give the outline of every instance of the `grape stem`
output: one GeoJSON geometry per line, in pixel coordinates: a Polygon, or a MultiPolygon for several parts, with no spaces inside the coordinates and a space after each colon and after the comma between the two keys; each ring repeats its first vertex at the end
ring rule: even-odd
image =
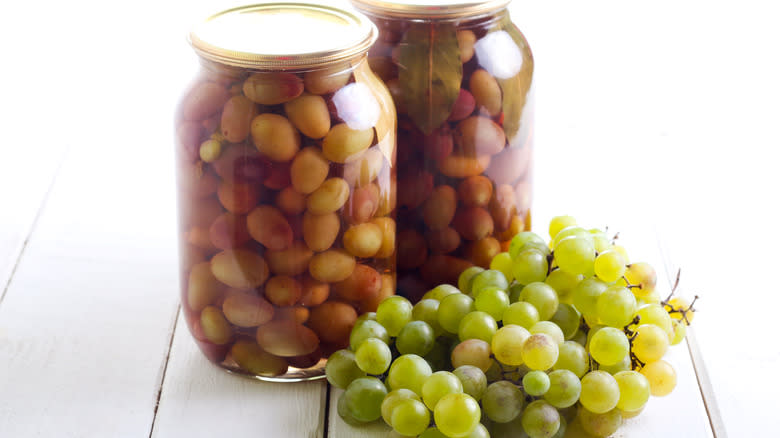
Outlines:
{"type": "MultiPolygon", "coordinates": [[[[623,274],[622,278],[625,282],[626,284],[626,288],[630,289],[633,288],[637,288],[642,289],[642,285],[640,284],[634,285],[630,284],[630,283],[627,278],[623,274]]],[[[632,265],[627,265],[627,267],[630,267],[632,265]]]]}

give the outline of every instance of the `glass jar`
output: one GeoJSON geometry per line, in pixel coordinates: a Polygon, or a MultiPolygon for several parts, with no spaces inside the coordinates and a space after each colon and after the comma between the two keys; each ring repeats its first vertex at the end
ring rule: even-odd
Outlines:
{"type": "Polygon", "coordinates": [[[213,362],[226,369],[267,380],[298,380],[322,377],[328,353],[347,346],[350,331],[359,315],[376,310],[379,301],[395,292],[395,181],[396,115],[391,95],[370,69],[366,52],[376,38],[376,27],[361,14],[318,5],[271,3],[233,9],[213,16],[193,28],[188,39],[200,59],[200,70],[182,98],[175,117],[179,210],[182,309],[191,332],[204,354],[213,362]]]}
{"type": "Polygon", "coordinates": [[[487,269],[493,256],[507,250],[510,239],[518,232],[530,229],[531,175],[533,118],[532,103],[533,58],[528,43],[510,19],[507,9],[508,0],[476,1],[408,1],[352,0],[353,4],[379,27],[379,39],[369,52],[371,67],[387,85],[395,101],[398,114],[398,260],[399,292],[414,300],[427,289],[441,283],[456,284],[459,273],[474,264],[487,269]]]}

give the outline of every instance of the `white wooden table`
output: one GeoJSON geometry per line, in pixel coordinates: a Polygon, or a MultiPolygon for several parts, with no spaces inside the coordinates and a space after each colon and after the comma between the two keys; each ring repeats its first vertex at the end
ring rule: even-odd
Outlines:
{"type": "MultiPolygon", "coordinates": [[[[0,19],[0,151],[0,437],[387,437],[390,430],[380,425],[359,429],[348,428],[335,413],[336,392],[321,381],[296,384],[263,383],[230,375],[209,364],[196,348],[178,312],[172,136],[172,109],[197,62],[182,38],[189,24],[205,12],[238,2],[137,1],[125,4],[80,0],[65,2],[45,1],[5,4],[0,19]]],[[[688,344],[673,348],[670,357],[679,373],[678,387],[670,397],[652,400],[645,412],[622,428],[619,437],[734,437],[773,436],[780,427],[778,408],[780,357],[777,326],[780,287],[777,283],[779,162],[780,68],[776,47],[780,33],[770,1],[706,2],[661,0],[642,5],[618,1],[566,1],[516,0],[510,11],[535,51],[537,111],[534,221],[539,232],[553,214],[572,213],[584,223],[619,230],[632,255],[655,264],[664,286],[677,267],[683,267],[682,293],[703,296],[688,344]]]]}

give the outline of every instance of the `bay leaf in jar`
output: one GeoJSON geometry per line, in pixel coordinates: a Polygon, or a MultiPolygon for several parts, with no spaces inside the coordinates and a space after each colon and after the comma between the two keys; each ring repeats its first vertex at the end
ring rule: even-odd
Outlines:
{"type": "Polygon", "coordinates": [[[399,77],[408,114],[422,132],[429,134],[447,120],[459,94],[463,73],[455,25],[448,23],[413,23],[404,35],[400,44],[399,67],[399,77]]]}
{"type": "MultiPolygon", "coordinates": [[[[533,71],[533,59],[526,55],[531,52],[522,49],[523,56],[522,69],[514,75],[506,79],[497,79],[502,92],[503,128],[510,145],[516,145],[515,137],[520,130],[523,113],[531,86],[533,71]]],[[[522,35],[510,20],[503,20],[494,31],[505,31],[520,49],[526,48],[527,43],[522,35]]]]}

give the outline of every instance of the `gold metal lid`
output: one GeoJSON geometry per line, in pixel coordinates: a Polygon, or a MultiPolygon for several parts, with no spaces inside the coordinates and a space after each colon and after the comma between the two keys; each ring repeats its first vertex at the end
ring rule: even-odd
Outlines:
{"type": "Polygon", "coordinates": [[[209,60],[228,65],[248,68],[271,69],[302,68],[318,66],[348,59],[367,51],[377,38],[377,29],[366,17],[359,13],[325,5],[285,2],[259,4],[230,9],[213,15],[192,28],[188,40],[198,55],[209,60]]]}
{"type": "Polygon", "coordinates": [[[390,17],[416,19],[451,19],[481,16],[505,8],[512,0],[486,0],[482,1],[472,0],[398,0],[394,1],[374,0],[351,0],[355,7],[368,14],[390,17]]]}

